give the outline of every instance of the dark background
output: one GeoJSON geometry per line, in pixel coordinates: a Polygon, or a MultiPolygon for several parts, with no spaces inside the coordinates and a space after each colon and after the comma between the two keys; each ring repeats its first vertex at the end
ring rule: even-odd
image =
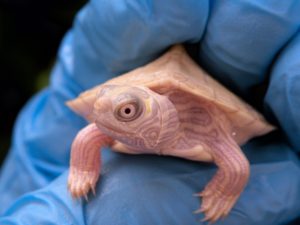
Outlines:
{"type": "Polygon", "coordinates": [[[0,166],[9,148],[11,139],[12,129],[17,115],[21,108],[33,94],[47,85],[50,71],[56,55],[59,44],[65,32],[72,26],[72,22],[75,14],[84,4],[86,0],[4,0],[0,0],[0,104],[0,166]]]}

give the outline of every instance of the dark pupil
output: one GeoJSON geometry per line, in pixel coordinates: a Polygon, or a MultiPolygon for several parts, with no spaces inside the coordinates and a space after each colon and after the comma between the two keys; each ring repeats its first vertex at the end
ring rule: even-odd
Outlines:
{"type": "Polygon", "coordinates": [[[125,110],[125,114],[130,114],[131,113],[131,109],[130,108],[126,108],[125,110]]]}

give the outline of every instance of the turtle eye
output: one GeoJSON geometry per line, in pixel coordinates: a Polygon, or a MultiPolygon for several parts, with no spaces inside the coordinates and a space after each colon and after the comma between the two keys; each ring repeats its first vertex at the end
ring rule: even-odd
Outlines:
{"type": "Polygon", "coordinates": [[[132,102],[127,102],[122,104],[116,108],[115,113],[115,117],[120,121],[124,122],[128,122],[132,121],[136,119],[140,116],[142,111],[141,108],[142,108],[139,101],[130,101],[132,102]]]}

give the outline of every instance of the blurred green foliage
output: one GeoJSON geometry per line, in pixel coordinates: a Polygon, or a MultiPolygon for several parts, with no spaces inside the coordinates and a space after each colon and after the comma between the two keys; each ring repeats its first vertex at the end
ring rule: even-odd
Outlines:
{"type": "Polygon", "coordinates": [[[35,90],[38,91],[42,89],[48,85],[49,83],[49,77],[51,70],[49,67],[48,69],[46,69],[42,71],[38,74],[34,83],[35,83],[35,90]]]}

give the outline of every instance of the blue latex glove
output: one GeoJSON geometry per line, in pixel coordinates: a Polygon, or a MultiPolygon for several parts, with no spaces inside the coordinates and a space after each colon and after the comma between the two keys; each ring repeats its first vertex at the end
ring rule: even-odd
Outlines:
{"type": "Polygon", "coordinates": [[[90,196],[90,202],[72,200],[66,188],[67,172],[63,173],[68,167],[70,145],[75,135],[87,123],[66,108],[64,101],[73,98],[80,92],[117,75],[149,62],[172,44],[182,42],[194,43],[199,50],[195,59],[216,78],[241,96],[253,103],[264,102],[265,113],[280,129],[276,132],[253,140],[242,147],[251,163],[251,175],[249,183],[228,217],[217,224],[279,224],[288,222],[300,215],[300,164],[296,151],[300,149],[300,35],[298,30],[300,23],[300,1],[222,1],[189,0],[139,1],[95,1],[89,3],[79,14],[72,29],[63,41],[55,68],[52,73],[51,86],[30,101],[20,115],[15,128],[12,149],[2,169],[0,180],[0,210],[2,214],[0,224],[96,224],[115,225],[192,224],[199,225],[202,214],[195,215],[191,212],[199,207],[200,200],[191,196],[195,193],[201,191],[217,170],[214,166],[175,158],[144,155],[136,156],[119,154],[104,150],[102,172],[95,197],[90,196]],[[264,83],[267,88],[266,94],[257,91],[264,83]]]}

